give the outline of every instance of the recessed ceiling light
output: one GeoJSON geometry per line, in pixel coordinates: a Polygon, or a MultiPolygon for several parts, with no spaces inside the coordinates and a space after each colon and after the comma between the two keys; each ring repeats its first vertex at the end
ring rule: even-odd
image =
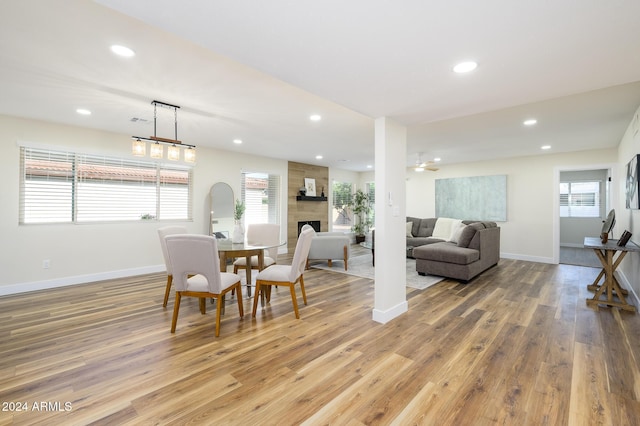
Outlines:
{"type": "Polygon", "coordinates": [[[242,140],[238,139],[234,139],[233,142],[235,144],[242,144],[242,140]]]}
{"type": "Polygon", "coordinates": [[[75,110],[78,114],[85,115],[91,115],[91,111],[87,109],[79,108],[75,110]]]}
{"type": "Polygon", "coordinates": [[[130,57],[135,56],[135,52],[131,49],[125,46],[117,45],[112,45],[111,48],[112,52],[120,56],[126,57],[130,57]]]}
{"type": "Polygon", "coordinates": [[[324,159],[323,158],[323,156],[321,155],[317,155],[314,157],[318,160],[324,159]]]}
{"type": "Polygon", "coordinates": [[[475,70],[477,67],[477,63],[472,61],[465,61],[467,62],[462,62],[458,64],[453,67],[453,71],[457,73],[466,73],[475,70]]]}
{"type": "Polygon", "coordinates": [[[369,164],[365,167],[369,169],[373,168],[373,166],[369,164]]]}
{"type": "Polygon", "coordinates": [[[543,150],[547,150],[551,148],[551,146],[549,145],[543,145],[545,146],[541,146],[542,151],[543,150]]]}
{"type": "Polygon", "coordinates": [[[535,119],[528,119],[523,122],[524,125],[529,126],[535,125],[537,122],[537,120],[535,119]]]}
{"type": "Polygon", "coordinates": [[[433,159],[435,160],[434,161],[438,162],[441,161],[441,158],[437,157],[433,159]]]}
{"type": "Polygon", "coordinates": [[[309,117],[309,119],[312,121],[320,121],[322,117],[321,116],[317,114],[314,114],[309,117]]]}

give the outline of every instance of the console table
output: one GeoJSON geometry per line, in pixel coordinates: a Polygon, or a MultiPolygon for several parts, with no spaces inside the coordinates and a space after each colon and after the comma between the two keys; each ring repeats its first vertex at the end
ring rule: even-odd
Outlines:
{"type": "Polygon", "coordinates": [[[640,247],[630,241],[624,246],[617,246],[618,240],[608,240],[607,243],[602,243],[600,238],[596,237],[585,237],[583,247],[593,249],[600,261],[603,267],[594,282],[586,288],[591,291],[595,291],[594,297],[586,300],[588,306],[608,305],[635,312],[637,308],[626,301],[625,296],[628,295],[628,291],[622,288],[613,274],[627,253],[640,251],[640,247]],[[604,280],[602,284],[598,284],[603,276],[604,280]],[[615,295],[618,300],[614,300],[615,295]],[[601,296],[605,295],[604,300],[601,296]]]}

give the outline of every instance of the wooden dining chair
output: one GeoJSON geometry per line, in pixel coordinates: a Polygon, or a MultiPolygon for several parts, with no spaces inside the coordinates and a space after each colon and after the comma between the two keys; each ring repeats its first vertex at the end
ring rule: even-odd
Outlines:
{"type": "MultiPolygon", "coordinates": [[[[176,296],[171,327],[171,333],[175,332],[181,299],[184,296],[200,298],[200,313],[205,314],[205,302],[206,298],[216,299],[216,322],[215,335],[219,337],[221,312],[224,306],[224,296],[234,288],[240,295],[241,283],[240,278],[237,274],[221,272],[216,239],[210,236],[202,235],[170,235],[165,238],[169,258],[173,268],[173,280],[176,291],[176,296]]],[[[244,315],[242,297],[237,297],[239,314],[241,319],[244,315]]]]}
{"type": "Polygon", "coordinates": [[[285,286],[290,288],[295,317],[300,319],[295,289],[295,285],[299,282],[301,290],[304,304],[308,304],[305,291],[303,274],[305,269],[306,262],[313,236],[313,230],[303,230],[298,238],[293,258],[292,265],[282,265],[276,264],[259,272],[256,279],[256,287],[254,296],[252,316],[255,317],[258,303],[258,298],[265,297],[268,303],[270,300],[271,286],[285,286]]]}

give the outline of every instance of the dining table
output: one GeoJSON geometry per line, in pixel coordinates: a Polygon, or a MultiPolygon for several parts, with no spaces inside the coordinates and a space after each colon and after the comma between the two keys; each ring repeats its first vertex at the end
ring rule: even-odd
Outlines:
{"type": "Polygon", "coordinates": [[[258,264],[258,271],[264,270],[264,251],[267,249],[284,245],[284,240],[275,244],[265,244],[242,242],[237,243],[225,238],[226,239],[218,239],[217,241],[221,272],[227,272],[227,260],[230,259],[245,257],[246,261],[246,265],[250,265],[246,270],[246,276],[247,296],[251,298],[251,288],[252,278],[251,280],[252,271],[250,266],[252,256],[257,256],[258,264]]]}

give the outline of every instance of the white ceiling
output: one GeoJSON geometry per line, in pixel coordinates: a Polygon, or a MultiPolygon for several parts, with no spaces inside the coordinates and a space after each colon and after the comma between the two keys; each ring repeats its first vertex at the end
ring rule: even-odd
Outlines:
{"type": "MultiPolygon", "coordinates": [[[[118,0],[23,0],[0,2],[0,113],[144,136],[153,135],[151,100],[180,105],[178,138],[187,143],[360,171],[373,162],[373,119],[386,115],[408,126],[408,165],[415,162],[417,152],[424,152],[423,159],[442,157],[442,165],[491,158],[541,154],[540,146],[548,144],[552,153],[616,146],[640,103],[640,1],[562,0],[551,2],[528,2],[508,0],[465,1],[377,0],[326,1],[118,0]],[[479,65],[474,73],[459,75],[450,72],[455,62],[473,58],[479,65]],[[136,52],[135,58],[120,58],[108,51],[111,44],[124,44],[136,52]],[[535,127],[523,127],[522,120],[533,116],[539,120],[535,127]],[[89,118],[74,113],[78,106],[92,110],[89,118]],[[324,118],[315,124],[307,118],[315,112],[324,118]],[[236,137],[245,141],[240,146],[231,143],[236,137]],[[148,120],[146,124],[130,120],[135,117],[148,120]]],[[[173,119],[159,115],[158,136],[173,137],[173,119]]]]}

